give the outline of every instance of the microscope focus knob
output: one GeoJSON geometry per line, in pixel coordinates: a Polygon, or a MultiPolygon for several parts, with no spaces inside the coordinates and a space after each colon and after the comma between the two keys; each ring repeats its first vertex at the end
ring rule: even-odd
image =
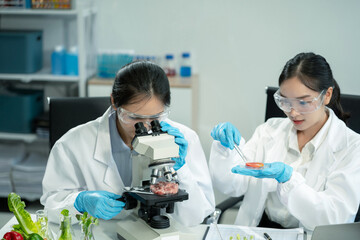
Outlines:
{"type": "Polygon", "coordinates": [[[138,212],[138,216],[142,219],[147,219],[148,217],[148,212],[143,208],[139,208],[138,212]]]}

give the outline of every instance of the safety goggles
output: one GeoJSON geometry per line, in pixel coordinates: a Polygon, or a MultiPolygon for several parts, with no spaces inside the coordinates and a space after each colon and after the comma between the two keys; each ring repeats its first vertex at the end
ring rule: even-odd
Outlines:
{"type": "Polygon", "coordinates": [[[322,97],[325,92],[325,90],[321,91],[318,97],[308,99],[288,98],[282,97],[280,94],[280,89],[279,89],[275,92],[274,97],[274,99],[278,107],[285,112],[291,112],[291,109],[293,109],[297,112],[302,114],[306,114],[311,113],[319,109],[323,102],[324,98],[322,97]]]}
{"type": "Polygon", "coordinates": [[[154,115],[142,115],[130,112],[120,107],[117,110],[117,115],[120,120],[126,124],[130,124],[135,125],[135,123],[140,122],[144,122],[148,124],[150,124],[150,122],[154,120],[158,120],[160,122],[167,118],[169,114],[170,111],[169,108],[165,108],[164,111],[154,115]]]}

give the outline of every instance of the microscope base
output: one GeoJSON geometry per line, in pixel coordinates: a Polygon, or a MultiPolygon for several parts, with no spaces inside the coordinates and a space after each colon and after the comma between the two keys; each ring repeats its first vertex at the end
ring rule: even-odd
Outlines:
{"type": "Polygon", "coordinates": [[[180,238],[179,232],[176,228],[172,226],[171,222],[174,220],[170,219],[170,227],[163,229],[156,229],[152,228],[143,220],[136,215],[132,214],[125,219],[120,220],[116,223],[117,229],[116,228],[118,239],[121,240],[125,239],[128,240],[139,240],[137,239],[146,240],[165,240],[169,239],[174,240],[179,240],[180,238]]]}

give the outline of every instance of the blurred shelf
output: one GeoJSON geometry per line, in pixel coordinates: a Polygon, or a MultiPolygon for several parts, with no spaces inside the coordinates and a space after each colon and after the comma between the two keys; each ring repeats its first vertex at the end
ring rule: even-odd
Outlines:
{"type": "Polygon", "coordinates": [[[71,9],[52,10],[50,9],[34,9],[8,8],[3,8],[1,9],[0,10],[0,14],[5,15],[38,15],[36,16],[43,15],[48,15],[67,16],[75,16],[78,12],[77,10],[71,9]]]}
{"type": "MultiPolygon", "coordinates": [[[[179,77],[181,76],[168,77],[170,85],[170,87],[183,88],[191,88],[198,79],[198,75],[194,75],[190,77],[179,77]]],[[[88,80],[88,85],[111,85],[112,87],[114,80],[114,78],[105,78],[95,77],[88,80]]]]}
{"type": "MultiPolygon", "coordinates": [[[[25,74],[0,73],[0,80],[9,80],[7,81],[15,80],[19,80],[23,82],[39,81],[54,82],[79,82],[80,78],[79,76],[63,75],[54,75],[49,72],[51,72],[49,68],[45,68],[35,73],[25,74]]],[[[91,71],[89,70],[87,71],[88,77],[95,75],[95,70],[91,71]]]]}
{"type": "MultiPolygon", "coordinates": [[[[20,19],[26,27],[27,18],[43,18],[52,17],[61,19],[64,24],[64,36],[68,36],[74,32],[70,32],[70,28],[68,23],[69,18],[75,19],[76,24],[76,29],[75,33],[77,41],[75,45],[78,45],[78,56],[79,76],[59,75],[52,75],[48,64],[38,72],[30,74],[8,74],[4,73],[0,74],[0,81],[21,81],[27,83],[34,81],[61,83],[78,83],[78,96],[86,96],[86,85],[87,79],[91,77],[95,74],[96,70],[95,64],[96,60],[95,32],[91,27],[95,22],[97,10],[93,0],[78,0],[73,2],[72,9],[37,9],[15,8],[0,8],[0,17],[4,17],[4,21],[12,22],[16,19],[20,19]]],[[[3,24],[3,19],[1,19],[1,23],[3,24]]],[[[42,26],[43,30],[47,29],[42,26]]],[[[46,26],[46,18],[44,22],[46,26]]]]}
{"type": "Polygon", "coordinates": [[[21,140],[26,142],[29,143],[33,142],[38,139],[37,135],[35,134],[30,134],[12,133],[7,133],[1,132],[0,135],[0,139],[5,140],[21,140]]]}
{"type": "Polygon", "coordinates": [[[39,137],[37,134],[33,133],[12,133],[0,132],[0,140],[16,140],[23,141],[27,143],[40,142],[45,142],[43,143],[49,142],[49,139],[47,138],[39,137]]]}

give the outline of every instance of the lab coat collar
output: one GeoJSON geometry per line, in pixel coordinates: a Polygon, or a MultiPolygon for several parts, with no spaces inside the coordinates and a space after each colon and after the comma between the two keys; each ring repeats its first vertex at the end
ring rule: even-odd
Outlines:
{"type": "Polygon", "coordinates": [[[98,133],[96,141],[94,156],[94,160],[95,159],[107,165],[109,165],[111,151],[108,150],[111,148],[111,144],[109,134],[109,129],[108,118],[111,113],[111,106],[110,106],[105,113],[101,116],[99,120],[98,133]],[[108,146],[108,148],[107,148],[103,146],[108,146]]]}
{"type": "Polygon", "coordinates": [[[329,115],[327,120],[318,133],[311,139],[310,143],[314,146],[315,150],[316,151],[324,141],[326,138],[328,134],[330,126],[331,126],[331,122],[333,121],[333,114],[330,114],[330,112],[328,108],[327,109],[329,115]]]}
{"type": "Polygon", "coordinates": [[[101,116],[99,120],[98,133],[96,141],[94,155],[94,159],[108,166],[104,174],[104,180],[103,178],[104,183],[110,187],[113,191],[113,192],[118,194],[122,193],[124,185],[117,169],[116,163],[113,159],[111,149],[111,142],[109,132],[109,119],[108,119],[110,115],[112,110],[110,106],[105,113],[101,116]]]}
{"type": "MultiPolygon", "coordinates": [[[[327,141],[332,144],[328,144],[333,152],[336,152],[346,147],[348,144],[346,132],[347,127],[343,121],[338,118],[335,114],[332,109],[328,108],[327,109],[329,112],[329,118],[327,122],[324,126],[325,126],[324,132],[325,136],[319,143],[319,144],[323,141],[327,141]],[[329,121],[329,125],[327,129],[326,125],[329,121]]],[[[287,131],[289,132],[289,136],[291,135],[293,130],[293,126],[290,120],[287,118],[284,122],[283,121],[284,125],[281,125],[274,131],[269,132],[271,138],[276,140],[276,137],[279,136],[280,132],[287,131]]],[[[316,147],[320,147],[317,144],[316,147]]],[[[288,147],[290,147],[289,144],[288,147]]]]}
{"type": "MultiPolygon", "coordinates": [[[[305,146],[305,148],[313,149],[311,151],[313,152],[317,150],[326,138],[334,115],[329,113],[329,117],[325,123],[318,132],[305,146]]],[[[297,131],[293,125],[291,131],[289,131],[288,140],[288,144],[287,142],[288,147],[298,152],[299,152],[297,137],[297,131]]]]}

